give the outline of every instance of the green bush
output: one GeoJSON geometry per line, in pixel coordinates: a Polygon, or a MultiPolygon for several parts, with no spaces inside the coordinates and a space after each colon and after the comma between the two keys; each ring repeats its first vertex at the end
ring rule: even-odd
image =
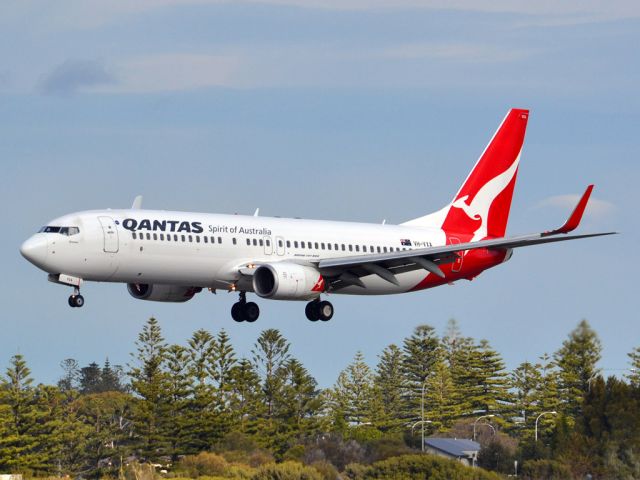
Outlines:
{"type": "Polygon", "coordinates": [[[324,480],[321,474],[315,469],[311,467],[305,466],[297,462],[288,461],[278,464],[268,464],[259,468],[252,480],[324,480]]]}
{"type": "Polygon", "coordinates": [[[410,480],[416,478],[427,478],[431,480],[500,480],[500,475],[477,468],[466,467],[457,461],[431,455],[405,455],[377,462],[368,467],[362,479],[370,480],[410,480]]]}
{"type": "Polygon", "coordinates": [[[340,480],[340,476],[338,471],[329,461],[323,460],[325,461],[319,461],[313,462],[310,466],[320,473],[323,479],[324,480],[340,480]]]}
{"type": "Polygon", "coordinates": [[[203,476],[224,476],[228,469],[229,465],[225,458],[218,454],[206,452],[202,452],[197,455],[192,455],[186,456],[178,463],[176,470],[183,473],[192,478],[197,478],[203,476]]]}
{"type": "Polygon", "coordinates": [[[563,480],[572,478],[572,474],[570,469],[567,465],[554,460],[541,459],[539,460],[529,460],[523,463],[521,474],[524,480],[563,480]]]}

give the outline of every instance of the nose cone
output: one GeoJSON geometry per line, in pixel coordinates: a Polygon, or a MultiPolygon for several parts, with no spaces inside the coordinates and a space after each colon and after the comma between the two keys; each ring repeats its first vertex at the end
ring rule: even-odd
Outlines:
{"type": "Polygon", "coordinates": [[[40,234],[36,234],[28,239],[21,245],[20,250],[22,256],[35,265],[43,269],[47,254],[47,238],[40,234]]]}

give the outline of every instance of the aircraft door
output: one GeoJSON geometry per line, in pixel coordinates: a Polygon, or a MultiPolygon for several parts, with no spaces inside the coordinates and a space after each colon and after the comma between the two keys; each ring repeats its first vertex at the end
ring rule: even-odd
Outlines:
{"type": "Polygon", "coordinates": [[[265,236],[263,237],[264,249],[264,253],[267,255],[271,255],[273,252],[273,247],[272,243],[271,238],[270,236],[265,236]]]}
{"type": "Polygon", "coordinates": [[[110,217],[102,216],[97,218],[101,225],[103,231],[104,243],[104,252],[109,253],[117,253],[119,249],[119,245],[118,232],[114,220],[110,217]]]}
{"type": "Polygon", "coordinates": [[[276,237],[276,251],[277,255],[281,256],[285,255],[285,241],[283,237],[276,237]]]}
{"type": "MultiPolygon", "coordinates": [[[[462,265],[463,261],[463,257],[461,254],[456,261],[452,264],[451,270],[455,273],[460,272],[462,265]]],[[[450,237],[449,240],[451,245],[455,245],[460,244],[460,240],[456,237],[450,237]]]]}

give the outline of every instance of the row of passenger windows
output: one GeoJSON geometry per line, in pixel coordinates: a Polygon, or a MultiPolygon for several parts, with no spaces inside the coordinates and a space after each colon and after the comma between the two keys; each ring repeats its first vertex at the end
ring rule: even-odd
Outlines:
{"type": "MultiPolygon", "coordinates": [[[[394,247],[352,244],[345,244],[303,241],[290,241],[286,241],[287,248],[291,248],[293,243],[293,248],[323,250],[327,250],[356,252],[371,253],[384,253],[396,251],[406,250],[406,248],[394,247]]],[[[282,241],[279,239],[279,246],[282,247],[282,241]]]]}
{"type": "MultiPolygon", "coordinates": [[[[286,248],[317,250],[341,251],[369,253],[385,253],[404,250],[407,250],[407,248],[353,244],[316,242],[306,241],[286,240],[286,248]]],[[[223,244],[222,237],[175,234],[132,232],[132,239],[149,240],[157,240],[171,242],[183,242],[213,244],[223,244]]],[[[271,247],[271,241],[267,239],[246,238],[246,242],[247,246],[271,247]]],[[[283,248],[284,244],[283,240],[277,239],[278,248],[283,248]]],[[[233,246],[237,244],[237,240],[234,236],[232,239],[233,246]]]]}
{"type": "MultiPolygon", "coordinates": [[[[157,240],[171,242],[171,241],[178,242],[183,242],[208,243],[215,244],[217,239],[217,244],[222,244],[222,237],[218,237],[210,236],[212,237],[193,235],[176,234],[152,233],[132,232],[132,238],[143,240],[146,238],[148,240],[157,240]]],[[[235,238],[233,243],[236,244],[235,238]]]]}

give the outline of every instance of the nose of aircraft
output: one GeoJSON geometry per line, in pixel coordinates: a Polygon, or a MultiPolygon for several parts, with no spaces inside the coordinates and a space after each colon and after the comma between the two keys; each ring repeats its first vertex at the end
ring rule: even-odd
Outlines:
{"type": "Polygon", "coordinates": [[[20,249],[21,255],[36,266],[41,266],[44,264],[47,254],[47,238],[40,234],[36,234],[28,239],[21,245],[20,249]]]}

